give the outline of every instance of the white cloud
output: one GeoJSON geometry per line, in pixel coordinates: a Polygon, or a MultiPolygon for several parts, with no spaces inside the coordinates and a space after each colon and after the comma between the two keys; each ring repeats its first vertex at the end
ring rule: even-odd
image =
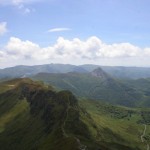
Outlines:
{"type": "Polygon", "coordinates": [[[38,2],[42,0],[0,0],[0,5],[5,5],[3,6],[8,5],[10,5],[15,7],[21,12],[24,14],[28,14],[35,11],[35,9],[27,7],[26,4],[28,4],[38,2]]]}
{"type": "Polygon", "coordinates": [[[54,28],[47,31],[50,32],[59,32],[72,30],[69,28],[54,28]]]}
{"type": "Polygon", "coordinates": [[[99,51],[98,55],[100,56],[113,58],[116,57],[130,57],[139,56],[141,50],[140,48],[129,43],[120,43],[120,44],[104,45],[102,49],[99,51]]]}
{"type": "Polygon", "coordinates": [[[40,47],[36,44],[33,43],[29,41],[21,41],[20,39],[13,37],[11,37],[10,40],[6,46],[5,45],[6,54],[10,56],[11,57],[18,59],[32,59],[34,57],[35,53],[40,51],[40,47]]]}
{"type": "Polygon", "coordinates": [[[65,63],[78,64],[89,63],[105,65],[124,65],[137,66],[135,65],[142,66],[148,66],[150,63],[150,48],[145,48],[143,49],[129,43],[123,43],[107,44],[102,41],[98,38],[93,36],[94,37],[89,37],[87,40],[83,41],[77,38],[75,38],[71,40],[64,39],[63,37],[58,38],[58,39],[54,45],[46,47],[41,47],[37,44],[30,41],[23,41],[20,39],[15,37],[11,37],[9,41],[3,49],[4,50],[0,50],[0,67],[6,66],[6,62],[7,62],[7,66],[13,65],[28,64],[32,65],[36,64],[45,63],[65,63]]]}
{"type": "Polygon", "coordinates": [[[0,36],[4,35],[7,31],[7,22],[1,22],[0,25],[0,36]]]}
{"type": "Polygon", "coordinates": [[[150,57],[150,48],[146,48],[145,47],[143,56],[145,56],[150,57]]]}

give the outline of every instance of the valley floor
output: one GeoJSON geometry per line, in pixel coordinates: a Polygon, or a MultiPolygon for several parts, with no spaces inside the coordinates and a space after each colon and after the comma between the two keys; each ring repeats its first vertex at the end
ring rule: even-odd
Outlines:
{"type": "Polygon", "coordinates": [[[125,107],[115,106],[110,105],[98,102],[99,101],[81,100],[80,105],[86,109],[93,119],[93,120],[98,127],[99,132],[99,136],[97,134],[93,132],[93,136],[95,134],[95,137],[100,141],[106,141],[111,144],[112,143],[120,144],[125,145],[131,147],[136,150],[137,149],[144,150],[149,150],[150,136],[150,127],[147,123],[143,126],[141,114],[139,109],[134,109],[125,107]]]}

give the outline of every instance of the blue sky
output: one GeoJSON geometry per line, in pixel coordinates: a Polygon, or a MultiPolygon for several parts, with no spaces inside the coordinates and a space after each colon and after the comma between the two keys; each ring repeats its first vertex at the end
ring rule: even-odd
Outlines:
{"type": "Polygon", "coordinates": [[[23,64],[32,65],[44,63],[71,63],[76,64],[91,63],[103,65],[116,65],[139,66],[150,66],[150,60],[149,62],[150,52],[150,10],[149,8],[150,4],[150,0],[81,0],[76,0],[72,1],[68,0],[0,0],[0,68],[23,64]],[[78,61],[71,61],[74,57],[78,61]],[[80,41],[76,42],[75,38],[80,41]],[[41,59],[37,59],[37,57],[41,57],[41,59]],[[22,48],[21,45],[25,45],[22,48]],[[81,56],[78,56],[80,52],[81,56]]]}

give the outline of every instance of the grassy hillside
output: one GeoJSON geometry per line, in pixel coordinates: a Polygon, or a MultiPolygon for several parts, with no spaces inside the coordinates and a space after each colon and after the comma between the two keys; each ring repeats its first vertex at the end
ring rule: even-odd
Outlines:
{"type": "Polygon", "coordinates": [[[56,92],[51,86],[44,85],[40,82],[34,82],[29,79],[17,79],[5,82],[0,84],[1,93],[0,94],[0,145],[1,149],[6,150],[70,150],[139,150],[143,150],[150,139],[150,109],[133,109],[124,107],[109,105],[111,104],[100,103],[96,101],[84,100],[78,101],[72,93],[68,91],[62,91],[56,92]],[[147,126],[146,133],[143,137],[145,142],[141,142],[140,138],[144,129],[143,123],[147,126]]]}
{"type": "Polygon", "coordinates": [[[149,119],[150,115],[150,109],[144,110],[146,109],[133,109],[125,107],[115,106],[109,104],[101,103],[97,101],[84,100],[80,100],[80,105],[87,110],[91,117],[94,121],[97,126],[97,128],[99,135],[95,134],[96,138],[100,141],[104,141],[105,144],[105,142],[111,147],[116,147],[113,149],[125,149],[117,145],[121,144],[128,147],[127,149],[131,149],[131,147],[134,149],[146,149],[146,145],[149,143],[150,145],[150,123],[149,119]],[[146,133],[144,137],[145,138],[145,142],[141,142],[141,135],[143,134],[144,126],[143,124],[147,124],[147,128],[146,133]]]}
{"type": "Polygon", "coordinates": [[[137,91],[143,95],[144,95],[143,101],[141,101],[141,105],[148,107],[150,107],[150,78],[140,78],[142,79],[130,80],[132,79],[121,80],[128,86],[129,86],[137,91]]]}
{"type": "Polygon", "coordinates": [[[31,150],[35,149],[42,150],[80,150],[80,149],[88,146],[90,150],[91,149],[97,149],[99,144],[94,144],[95,142],[92,138],[88,128],[84,122],[80,118],[80,109],[78,105],[77,99],[68,91],[62,91],[57,93],[50,87],[45,86],[38,82],[34,82],[28,79],[17,79],[0,84],[1,90],[4,85],[8,88],[4,88],[0,95],[0,147],[4,150],[31,150]],[[83,145],[87,143],[87,146],[83,145]]]}

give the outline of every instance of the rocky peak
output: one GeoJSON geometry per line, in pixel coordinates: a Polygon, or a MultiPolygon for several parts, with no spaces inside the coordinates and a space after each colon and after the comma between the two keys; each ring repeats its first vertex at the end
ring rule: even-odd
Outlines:
{"type": "Polygon", "coordinates": [[[95,69],[91,72],[91,76],[92,75],[96,77],[104,78],[108,77],[108,74],[105,72],[104,72],[100,67],[95,69]]]}

